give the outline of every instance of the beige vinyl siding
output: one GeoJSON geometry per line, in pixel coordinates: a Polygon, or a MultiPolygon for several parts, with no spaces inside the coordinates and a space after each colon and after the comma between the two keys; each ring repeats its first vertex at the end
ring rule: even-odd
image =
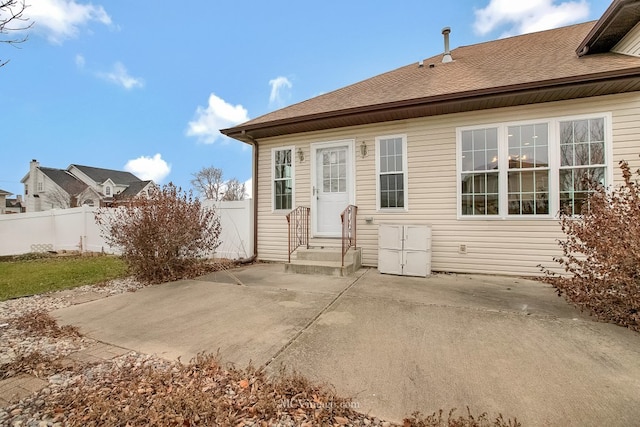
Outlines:
{"type": "Polygon", "coordinates": [[[613,158],[610,164],[614,172],[614,180],[621,181],[617,162],[622,159],[630,161],[633,170],[640,167],[640,94],[631,93],[593,98],[422,118],[278,137],[260,140],[259,169],[258,236],[258,256],[262,260],[287,261],[287,231],[285,215],[271,212],[271,149],[280,146],[293,146],[304,149],[305,160],[300,163],[296,152],[295,206],[311,206],[310,171],[310,143],[349,139],[355,139],[356,203],[358,207],[358,245],[363,249],[363,265],[377,266],[378,244],[377,239],[378,227],[380,223],[428,224],[432,226],[432,270],[437,271],[534,275],[539,274],[538,264],[554,267],[553,257],[560,255],[556,239],[563,238],[557,220],[552,218],[517,218],[499,219],[457,218],[456,127],[513,122],[598,113],[612,113],[613,158]],[[375,137],[396,134],[407,134],[408,168],[408,211],[386,211],[376,209],[375,137]],[[368,155],[363,158],[360,153],[361,142],[367,143],[368,155]],[[460,244],[466,245],[467,254],[458,253],[460,244]],[[365,218],[373,218],[372,224],[367,224],[365,218]]]}
{"type": "Polygon", "coordinates": [[[640,23],[634,26],[612,49],[613,52],[629,55],[633,56],[640,57],[640,23]]]}

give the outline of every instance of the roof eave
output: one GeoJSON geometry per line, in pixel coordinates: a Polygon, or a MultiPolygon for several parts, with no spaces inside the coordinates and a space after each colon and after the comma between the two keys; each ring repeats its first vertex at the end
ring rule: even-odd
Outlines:
{"type": "MultiPolygon", "coordinates": [[[[321,124],[332,119],[344,118],[345,122],[349,122],[349,118],[354,118],[369,114],[389,112],[432,104],[440,104],[460,102],[476,99],[487,99],[501,97],[543,89],[547,90],[558,89],[585,84],[590,84],[628,78],[640,78],[640,67],[627,69],[549,80],[524,83],[514,85],[481,89],[463,92],[445,94],[434,96],[359,107],[276,120],[269,122],[237,126],[220,130],[221,133],[227,136],[249,144],[255,143],[255,139],[286,134],[297,133],[295,132],[269,132],[269,130],[285,127],[302,127],[307,124],[305,131],[320,130],[328,128],[321,124]],[[315,122],[318,126],[307,126],[315,122]]],[[[355,122],[351,124],[347,123],[343,126],[356,125],[365,123],[355,122]]],[[[376,120],[368,123],[380,122],[385,120],[376,120]]]]}
{"type": "Polygon", "coordinates": [[[619,40],[638,22],[637,19],[640,15],[640,0],[614,0],[584,39],[580,44],[576,50],[577,56],[583,56],[592,53],[602,53],[610,50],[615,44],[610,41],[612,38],[619,40]],[[632,5],[636,8],[631,9],[632,5]]]}

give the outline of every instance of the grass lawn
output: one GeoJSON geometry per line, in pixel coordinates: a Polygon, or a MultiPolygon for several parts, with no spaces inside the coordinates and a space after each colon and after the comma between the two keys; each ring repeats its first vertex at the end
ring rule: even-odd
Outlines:
{"type": "Polygon", "coordinates": [[[126,265],[120,258],[113,256],[68,256],[66,257],[47,257],[32,259],[25,257],[3,258],[0,262],[0,301],[17,297],[43,293],[56,290],[67,289],[89,284],[98,283],[127,275],[126,265]]]}

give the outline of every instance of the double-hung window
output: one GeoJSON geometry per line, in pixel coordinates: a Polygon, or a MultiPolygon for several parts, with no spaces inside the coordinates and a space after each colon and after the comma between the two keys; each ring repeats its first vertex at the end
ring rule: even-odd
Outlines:
{"type": "Polygon", "coordinates": [[[497,128],[480,128],[482,129],[466,130],[461,132],[461,193],[461,211],[463,215],[498,215],[499,209],[498,186],[499,182],[498,163],[499,158],[497,132],[497,128]]]}
{"type": "Polygon", "coordinates": [[[590,118],[592,119],[559,121],[560,155],[559,187],[560,195],[560,209],[572,214],[580,214],[583,203],[587,198],[590,191],[589,182],[593,182],[604,185],[606,169],[605,157],[605,129],[604,118],[590,118]]]}
{"type": "Polygon", "coordinates": [[[610,158],[611,140],[611,114],[604,113],[574,118],[553,118],[523,123],[502,123],[470,128],[459,128],[457,133],[458,179],[458,217],[510,218],[525,217],[553,217],[560,211],[580,215],[582,206],[590,191],[590,182],[605,185],[611,172],[607,165],[610,158]]]}
{"type": "Polygon", "coordinates": [[[275,211],[283,210],[287,211],[293,209],[294,193],[294,167],[295,167],[293,155],[294,151],[294,147],[284,147],[282,148],[274,148],[272,151],[272,171],[273,175],[272,179],[273,209],[275,211]]]}
{"type": "Polygon", "coordinates": [[[376,163],[378,179],[377,180],[377,189],[378,209],[399,209],[406,210],[408,206],[407,201],[407,140],[405,135],[389,136],[376,138],[376,163]]]}
{"type": "Polygon", "coordinates": [[[549,215],[549,169],[548,124],[544,123],[534,124],[507,126],[508,150],[508,215],[549,215]]]}

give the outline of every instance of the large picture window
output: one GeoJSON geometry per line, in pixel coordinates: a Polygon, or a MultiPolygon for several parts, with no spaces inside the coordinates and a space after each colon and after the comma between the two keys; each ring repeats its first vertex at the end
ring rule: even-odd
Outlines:
{"type": "Polygon", "coordinates": [[[549,119],[534,122],[498,124],[474,128],[460,128],[457,133],[458,145],[458,211],[460,217],[510,218],[534,216],[553,217],[561,210],[580,215],[583,203],[589,195],[589,182],[596,182],[605,186],[609,172],[607,151],[610,147],[610,113],[585,117],[549,119]]]}
{"type": "Polygon", "coordinates": [[[294,188],[294,168],[293,155],[294,151],[293,147],[288,147],[284,148],[272,149],[273,192],[273,210],[290,210],[293,208],[294,188]]]}
{"type": "Polygon", "coordinates": [[[376,138],[376,160],[378,180],[377,179],[378,209],[407,209],[407,157],[406,136],[402,135],[400,136],[380,137],[376,138]]]}

